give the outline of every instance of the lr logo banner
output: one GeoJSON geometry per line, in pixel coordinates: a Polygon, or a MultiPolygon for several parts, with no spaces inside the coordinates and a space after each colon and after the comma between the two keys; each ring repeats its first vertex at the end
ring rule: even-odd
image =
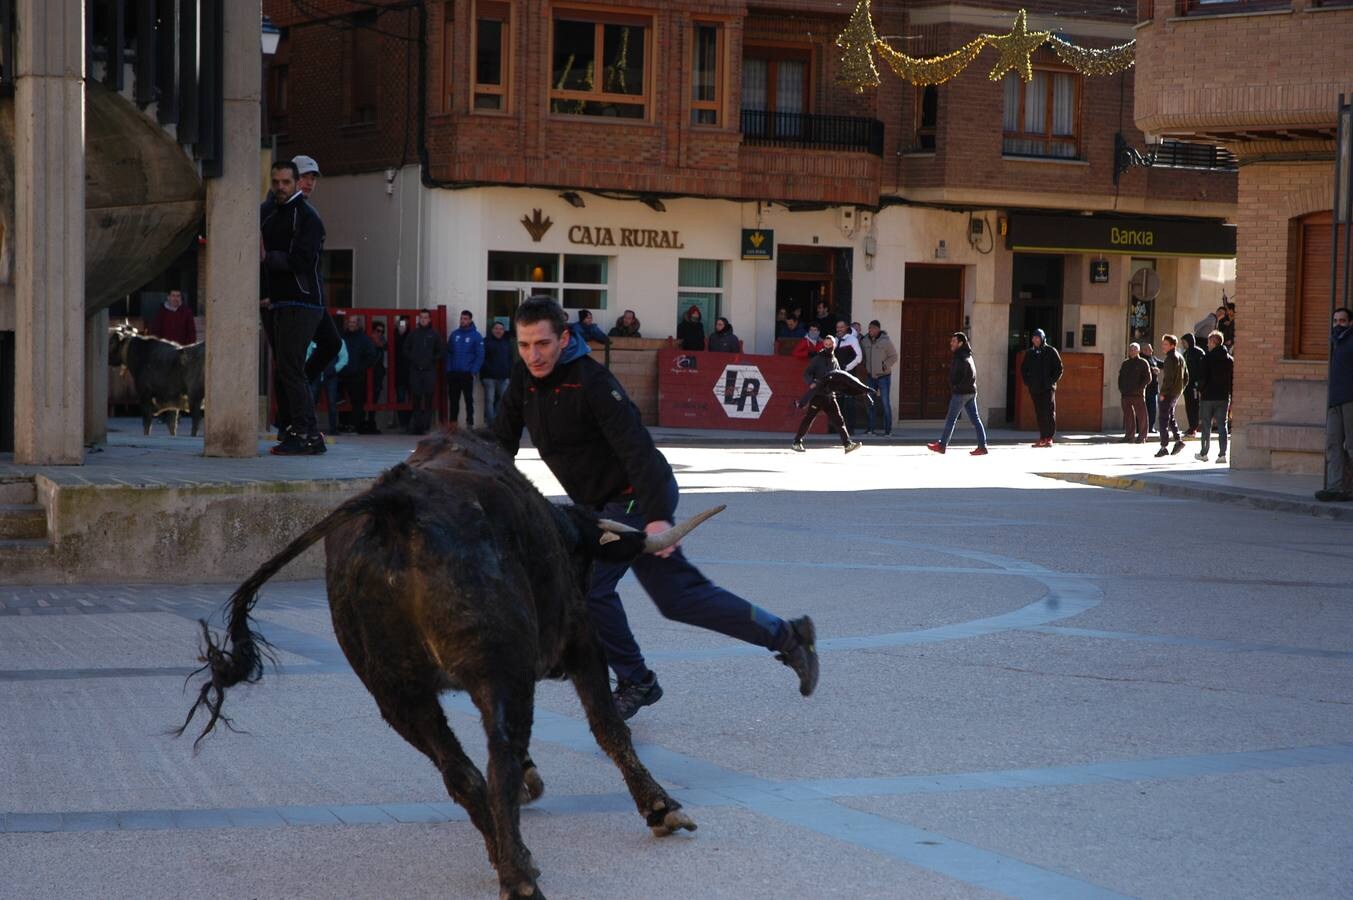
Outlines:
{"type": "Polygon", "coordinates": [[[725,414],[732,418],[755,419],[760,417],[772,395],[771,390],[759,369],[753,365],[727,365],[713,391],[720,401],[725,414]]]}

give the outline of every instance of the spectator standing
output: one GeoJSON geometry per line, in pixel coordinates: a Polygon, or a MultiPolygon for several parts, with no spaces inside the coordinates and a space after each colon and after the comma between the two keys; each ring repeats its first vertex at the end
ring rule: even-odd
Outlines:
{"type": "Polygon", "coordinates": [[[504,324],[500,321],[494,321],[483,343],[483,363],[479,373],[484,395],[484,424],[490,427],[496,418],[499,402],[507,388],[512,362],[512,342],[506,331],[504,324]]]}
{"type": "Polygon", "coordinates": [[[838,318],[835,314],[831,313],[828,303],[824,300],[819,300],[816,304],[816,315],[811,323],[817,326],[820,335],[837,335],[836,325],[838,318]]]}
{"type": "Polygon", "coordinates": [[[873,320],[869,324],[866,334],[861,340],[867,384],[878,393],[880,402],[867,408],[867,434],[879,433],[875,427],[875,413],[879,413],[882,418],[882,435],[891,435],[893,421],[890,395],[891,371],[899,359],[899,355],[887,332],[882,330],[879,320],[873,320]]]}
{"type": "MultiPolygon", "coordinates": [[[[410,333],[409,318],[401,315],[397,317],[395,334],[390,342],[394,349],[396,402],[401,405],[409,401],[409,363],[405,351],[405,343],[410,333]]],[[[390,425],[396,426],[404,433],[409,433],[412,416],[412,410],[398,409],[390,425]]]]}
{"type": "Polygon", "coordinates": [[[806,334],[795,346],[792,352],[793,356],[806,362],[822,348],[822,340],[816,324],[812,324],[808,328],[806,334]]]}
{"type": "Polygon", "coordinates": [[[427,434],[430,428],[433,409],[436,398],[436,379],[437,367],[446,354],[446,342],[432,326],[430,310],[421,310],[417,318],[417,327],[412,330],[405,339],[401,351],[408,364],[408,388],[413,408],[410,421],[410,433],[416,435],[427,434]]]}
{"type": "Polygon", "coordinates": [[[612,327],[608,333],[610,337],[641,337],[640,323],[632,310],[626,309],[617,323],[612,327]]]}
{"type": "MultiPolygon", "coordinates": [[[[838,319],[835,324],[836,334],[836,357],[842,370],[864,383],[868,376],[864,363],[859,337],[844,320],[838,319]]],[[[841,411],[849,430],[855,432],[857,425],[855,398],[850,395],[845,395],[840,398],[841,411]]]]}
{"type": "Polygon", "coordinates": [[[1350,484],[1353,480],[1353,325],[1350,320],[1351,314],[1348,308],[1340,307],[1333,313],[1330,349],[1329,380],[1328,385],[1325,472],[1325,487],[1315,494],[1316,499],[1325,502],[1341,502],[1353,499],[1350,484]]]}
{"type": "Polygon", "coordinates": [[[1032,446],[1041,448],[1051,447],[1056,429],[1056,405],[1055,394],[1057,385],[1063,373],[1063,365],[1058,351],[1046,343],[1046,335],[1042,329],[1035,329],[1031,337],[1031,347],[1025,354],[1021,367],[1021,376],[1030,394],[1038,421],[1040,437],[1032,446]]]}
{"type": "Polygon", "coordinates": [[[446,367],[449,400],[449,422],[454,423],[459,419],[461,397],[465,399],[466,415],[466,427],[474,428],[474,381],[482,366],[484,356],[483,339],[474,324],[472,313],[462,309],[459,319],[459,327],[447,338],[446,367]]]}
{"type": "MultiPolygon", "coordinates": [[[[385,321],[377,320],[373,322],[370,337],[377,352],[376,363],[371,367],[372,395],[374,403],[377,406],[385,402],[385,389],[388,370],[388,342],[385,321]]],[[[380,434],[375,411],[368,411],[363,433],[380,434]]]]}
{"type": "Polygon", "coordinates": [[[1197,346],[1193,333],[1184,333],[1180,338],[1184,360],[1189,372],[1189,379],[1185,389],[1184,396],[1188,428],[1185,438],[1197,436],[1199,419],[1200,388],[1206,354],[1203,348],[1197,346]]]}
{"type": "MultiPolygon", "coordinates": [[[[1216,422],[1219,451],[1217,463],[1227,463],[1229,405],[1233,384],[1234,362],[1224,343],[1224,335],[1219,331],[1215,330],[1207,336],[1207,350],[1203,364],[1200,391],[1201,440],[1199,452],[1194,457],[1202,461],[1207,461],[1213,422],[1216,422]]],[[[1191,376],[1194,370],[1190,367],[1191,376]]]]}
{"type": "Polygon", "coordinates": [[[1152,343],[1146,342],[1141,345],[1141,356],[1146,360],[1151,371],[1151,379],[1145,391],[1145,402],[1147,407],[1148,429],[1149,433],[1155,433],[1158,407],[1158,396],[1160,367],[1161,361],[1154,356],[1154,349],[1152,343]]]}
{"type": "Polygon", "coordinates": [[[741,352],[741,342],[734,333],[729,320],[724,317],[718,317],[715,322],[714,331],[709,337],[708,350],[712,352],[737,353],[741,352]]]}
{"type": "Polygon", "coordinates": [[[956,332],[951,336],[950,345],[952,355],[949,379],[951,390],[951,398],[946,419],[940,439],[927,445],[928,449],[939,454],[945,454],[961,411],[966,413],[975,430],[978,446],[968,454],[974,456],[988,455],[987,438],[976,401],[976,366],[966,333],[956,332]]]}
{"type": "Polygon", "coordinates": [[[578,315],[578,320],[569,326],[575,338],[580,340],[585,353],[588,349],[587,342],[595,341],[609,347],[610,338],[600,327],[595,324],[592,312],[587,309],[581,309],[578,315]]]}
{"type": "Polygon", "coordinates": [[[1225,346],[1230,350],[1234,347],[1235,327],[1235,303],[1229,301],[1218,307],[1216,329],[1223,334],[1225,346]]]}
{"type": "Polygon", "coordinates": [[[186,346],[196,342],[197,334],[193,312],[183,301],[182,291],[176,289],[172,289],[151,323],[150,332],[154,336],[186,346]]]}
{"type": "Polygon", "coordinates": [[[1177,347],[1177,339],[1173,334],[1162,335],[1162,348],[1163,352],[1160,376],[1157,422],[1159,431],[1160,449],[1154,456],[1160,457],[1181,452],[1185,445],[1182,439],[1176,418],[1176,406],[1187,385],[1189,376],[1187,365],[1177,347]],[[1174,445],[1171,450],[1168,446],[1170,433],[1174,435],[1174,445]]]}
{"type": "Polygon", "coordinates": [[[1120,392],[1125,433],[1121,443],[1143,443],[1146,438],[1148,425],[1145,392],[1152,379],[1151,365],[1141,356],[1140,344],[1133,342],[1128,346],[1128,357],[1121,363],[1118,375],[1118,388],[1120,392]]]}
{"type": "Polygon", "coordinates": [[[362,316],[348,315],[345,319],[343,339],[348,358],[347,364],[339,372],[339,383],[349,404],[347,423],[341,430],[349,432],[371,433],[375,430],[366,425],[366,397],[368,386],[368,375],[377,361],[379,354],[374,343],[364,330],[362,316]]]}
{"type": "Polygon", "coordinates": [[[269,330],[276,370],[275,381],[288,421],[271,453],[278,455],[311,455],[325,452],[325,444],[315,419],[313,400],[305,380],[305,355],[314,333],[325,316],[319,274],[324,238],[323,222],[298,188],[296,164],[285,160],[274,164],[270,172],[273,203],[260,218],[260,297],[267,299],[271,326],[269,330]]]}
{"type": "Polygon", "coordinates": [[[688,351],[703,351],[706,345],[704,328],[701,319],[701,313],[698,306],[692,305],[687,310],[682,321],[678,324],[677,336],[681,349],[688,351]]]}
{"type": "Polygon", "coordinates": [[[806,329],[793,312],[787,314],[783,322],[777,322],[776,339],[787,338],[803,338],[807,333],[806,329]]]}

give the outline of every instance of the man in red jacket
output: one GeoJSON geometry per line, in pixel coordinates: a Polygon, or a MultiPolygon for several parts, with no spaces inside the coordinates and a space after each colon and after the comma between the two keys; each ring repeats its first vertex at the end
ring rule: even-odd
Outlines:
{"type": "Polygon", "coordinates": [[[169,291],[167,299],[153,320],[150,329],[152,335],[184,345],[194,344],[197,340],[195,322],[192,311],[183,302],[181,290],[174,289],[169,291]]]}

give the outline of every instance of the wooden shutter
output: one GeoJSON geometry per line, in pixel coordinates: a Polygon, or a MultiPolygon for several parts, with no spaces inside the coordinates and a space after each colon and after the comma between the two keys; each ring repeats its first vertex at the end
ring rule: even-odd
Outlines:
{"type": "MultiPolygon", "coordinates": [[[[1298,223],[1298,241],[1295,314],[1292,321],[1294,332],[1293,356],[1300,359],[1325,359],[1328,355],[1331,312],[1330,295],[1330,276],[1333,252],[1332,213],[1327,211],[1302,217],[1298,223]]],[[[1341,251],[1345,238],[1346,226],[1339,229],[1338,240],[1341,251]]],[[[1341,287],[1344,262],[1341,252],[1338,277],[1341,287]]],[[[1334,306],[1348,306],[1348,297],[1342,296],[1334,306]]]]}

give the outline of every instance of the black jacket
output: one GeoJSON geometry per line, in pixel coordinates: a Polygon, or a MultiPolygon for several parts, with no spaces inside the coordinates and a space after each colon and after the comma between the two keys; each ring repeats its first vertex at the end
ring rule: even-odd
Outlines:
{"type": "Polygon", "coordinates": [[[344,330],[342,336],[348,352],[348,364],[338,373],[341,380],[357,380],[364,379],[368,371],[380,359],[380,352],[367,334],[360,330],[353,332],[344,330]]]}
{"type": "Polygon", "coordinates": [[[492,426],[493,435],[511,456],[518,452],[523,426],[543,459],[573,502],[595,508],[631,494],[648,521],[672,521],[674,512],[667,487],[674,477],[670,466],[642,423],[639,412],[610,372],[588,355],[557,366],[545,379],[536,379],[519,359],[514,365],[509,383],[492,426]]]}
{"type": "Polygon", "coordinates": [[[1205,364],[1206,351],[1195,344],[1183,353],[1184,359],[1187,366],[1189,375],[1187,387],[1191,389],[1200,389],[1202,383],[1205,364]]]}
{"type": "Polygon", "coordinates": [[[1234,361],[1224,344],[1206,352],[1200,385],[1200,400],[1211,401],[1224,401],[1229,399],[1232,394],[1234,361]]]}
{"type": "Polygon", "coordinates": [[[949,376],[949,382],[952,395],[975,395],[977,391],[976,384],[976,366],[969,346],[963,345],[953,352],[949,376]]]}
{"type": "Polygon", "coordinates": [[[1063,365],[1058,351],[1046,343],[1037,348],[1031,348],[1026,352],[1021,365],[1021,376],[1027,388],[1033,393],[1038,393],[1054,390],[1063,373],[1063,365]]]}
{"type": "Polygon", "coordinates": [[[828,377],[834,372],[841,371],[840,365],[833,351],[829,351],[824,348],[816,352],[811,359],[803,374],[804,381],[813,389],[812,394],[822,391],[831,392],[825,387],[828,377]]]}
{"type": "Polygon", "coordinates": [[[706,347],[705,334],[702,323],[686,319],[678,324],[677,337],[680,343],[681,349],[689,351],[704,351],[706,347]]]}
{"type": "Polygon", "coordinates": [[[284,204],[264,203],[260,211],[260,230],[265,256],[261,263],[261,292],[275,307],[296,305],[320,306],[324,304],[320,265],[325,237],[325,231],[319,215],[299,191],[284,204]]]}
{"type": "Polygon", "coordinates": [[[513,360],[513,340],[511,336],[505,333],[501,339],[494,337],[491,333],[483,337],[483,345],[484,355],[479,374],[480,379],[505,379],[509,377],[513,360]]]}

